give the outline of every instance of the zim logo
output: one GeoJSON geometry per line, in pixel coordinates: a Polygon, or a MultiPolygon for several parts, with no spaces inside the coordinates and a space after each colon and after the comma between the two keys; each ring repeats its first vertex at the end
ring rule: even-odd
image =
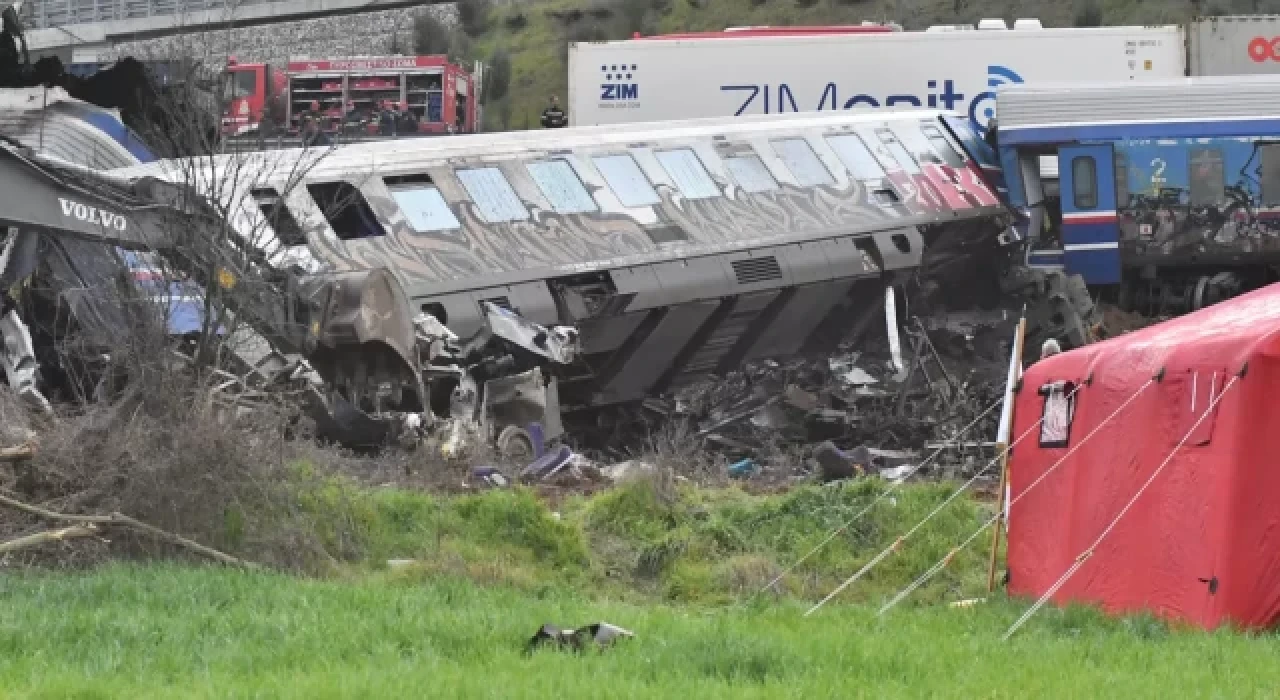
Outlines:
{"type": "Polygon", "coordinates": [[[123,232],[127,227],[127,221],[123,216],[64,198],[58,198],[63,216],[72,217],[78,220],[123,232]]]}
{"type": "Polygon", "coordinates": [[[639,100],[638,83],[632,82],[638,67],[634,64],[613,64],[611,65],[602,65],[601,70],[603,77],[600,100],[605,101],[639,100]]]}

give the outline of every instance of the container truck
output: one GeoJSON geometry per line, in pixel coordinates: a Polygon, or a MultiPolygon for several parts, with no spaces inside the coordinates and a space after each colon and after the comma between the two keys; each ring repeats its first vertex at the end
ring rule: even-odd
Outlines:
{"type": "Polygon", "coordinates": [[[577,43],[570,47],[568,117],[572,125],[594,125],[704,117],[902,106],[937,107],[965,114],[982,130],[995,112],[995,91],[1001,84],[1157,80],[1189,75],[1280,73],[1280,14],[1197,19],[1183,26],[1076,28],[1044,28],[1037,19],[1020,19],[1011,28],[1002,20],[983,20],[976,25],[938,26],[922,31],[895,31],[896,27],[770,28],[755,27],[710,34],[577,43]]]}

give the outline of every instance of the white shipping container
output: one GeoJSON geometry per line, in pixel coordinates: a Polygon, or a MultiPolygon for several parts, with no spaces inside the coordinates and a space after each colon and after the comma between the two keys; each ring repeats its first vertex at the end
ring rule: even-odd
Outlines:
{"type": "Polygon", "coordinates": [[[1280,73],[1280,15],[1246,15],[1203,18],[1193,21],[1189,26],[1189,42],[1190,76],[1256,75],[1280,73]]]}
{"type": "Polygon", "coordinates": [[[573,44],[570,48],[568,117],[573,126],[833,109],[873,109],[892,106],[938,107],[968,115],[983,129],[995,110],[994,92],[1002,84],[1165,79],[1184,75],[1184,47],[1178,26],[1146,27],[1041,29],[1029,28],[973,31],[900,32],[869,34],[673,39],[641,39],[573,44]]]}

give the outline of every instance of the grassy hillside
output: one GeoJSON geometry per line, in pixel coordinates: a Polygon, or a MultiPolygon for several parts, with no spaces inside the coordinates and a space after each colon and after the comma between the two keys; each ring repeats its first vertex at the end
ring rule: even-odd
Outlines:
{"type": "MultiPolygon", "coordinates": [[[[940,504],[954,491],[951,485],[915,485],[876,501],[886,487],[878,479],[833,486],[803,486],[778,495],[754,496],[735,489],[699,489],[662,480],[643,480],[591,496],[566,498],[551,512],[530,490],[498,491],[452,498],[395,489],[360,490],[337,478],[302,490],[300,503],[319,525],[324,548],[358,571],[383,567],[388,559],[415,559],[406,572],[420,579],[449,576],[537,591],[554,584],[639,600],[661,600],[694,603],[725,603],[754,595],[783,570],[821,542],[829,532],[876,502],[868,513],[779,582],[774,591],[816,601],[940,504]]],[[[990,517],[988,508],[967,498],[958,498],[841,599],[882,601],[922,573],[990,517]]],[[[983,537],[910,600],[931,602],[975,595],[984,591],[990,541],[983,537]]]]}
{"type": "MultiPolygon", "coordinates": [[[[648,34],[722,29],[726,26],[847,24],[868,20],[896,20],[910,30],[944,23],[972,23],[983,17],[1037,17],[1047,26],[1072,26],[1079,24],[1150,24],[1176,22],[1196,14],[1189,0],[915,0],[534,0],[496,4],[490,9],[483,30],[475,29],[467,54],[486,59],[502,48],[510,54],[512,67],[509,96],[487,108],[486,128],[534,129],[551,93],[566,99],[566,60],[568,42],[624,38],[636,31],[648,34]]],[[[1205,0],[1201,5],[1203,14],[1224,14],[1238,12],[1280,12],[1280,0],[1205,0]]]]}

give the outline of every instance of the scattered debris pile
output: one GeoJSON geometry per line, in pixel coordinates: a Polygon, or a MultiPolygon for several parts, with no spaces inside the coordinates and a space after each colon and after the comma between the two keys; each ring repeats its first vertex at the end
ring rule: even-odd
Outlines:
{"type": "MultiPolygon", "coordinates": [[[[845,450],[861,448],[863,468],[890,468],[921,457],[920,451],[951,443],[961,459],[986,447],[977,437],[994,436],[998,412],[986,410],[1001,398],[1010,340],[1017,320],[1012,314],[998,312],[945,321],[913,319],[906,330],[903,366],[897,366],[888,347],[842,348],[840,353],[821,360],[795,359],[784,363],[762,362],[717,382],[687,387],[669,401],[646,401],[646,408],[663,416],[687,418],[696,426],[695,436],[735,460],[751,457],[759,461],[792,461],[826,442],[845,450]],[[959,431],[977,419],[978,423],[962,436],[959,431]]],[[[820,468],[829,479],[851,476],[824,466],[820,468]]]]}
{"type": "MultiPolygon", "coordinates": [[[[944,453],[920,475],[946,478],[971,475],[994,455],[994,441],[1014,331],[1025,305],[1028,323],[1025,357],[1033,363],[1044,339],[1057,338],[1068,348],[1091,342],[1102,330],[1099,314],[1082,283],[1057,273],[1023,271],[1005,281],[1005,307],[992,310],[942,311],[887,323],[884,335],[867,337],[858,347],[844,346],[828,357],[758,362],[722,378],[684,387],[672,396],[644,401],[643,421],[621,421],[611,432],[584,443],[584,452],[603,463],[632,459],[626,447],[643,444],[650,435],[679,424],[706,449],[720,453],[729,464],[729,477],[787,480],[815,475],[827,480],[877,474],[896,479],[937,449],[944,453]]],[[[886,301],[887,318],[896,320],[898,304],[891,295],[886,301]]]]}

